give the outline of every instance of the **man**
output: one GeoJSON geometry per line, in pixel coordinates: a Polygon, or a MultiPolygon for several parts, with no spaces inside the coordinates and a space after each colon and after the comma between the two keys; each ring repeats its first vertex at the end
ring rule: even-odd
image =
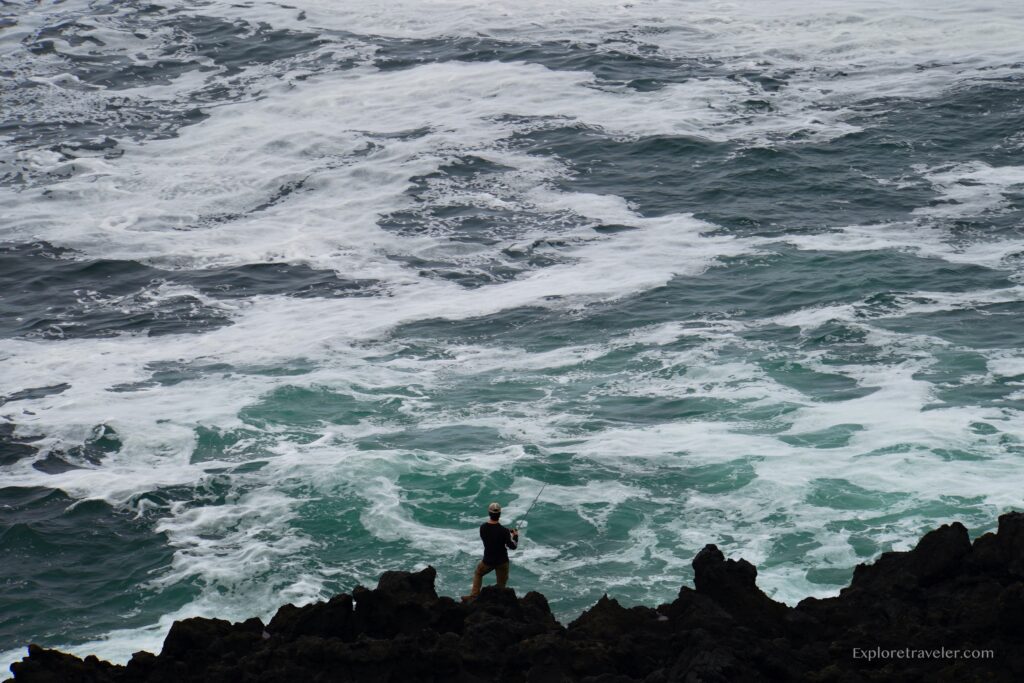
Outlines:
{"type": "Polygon", "coordinates": [[[505,587],[509,573],[509,559],[506,548],[516,550],[518,541],[518,531],[504,527],[500,523],[501,505],[493,501],[488,507],[489,520],[480,526],[480,534],[484,547],[483,559],[477,566],[474,574],[470,599],[474,598],[480,593],[483,576],[492,571],[496,572],[497,583],[498,587],[505,587]]]}

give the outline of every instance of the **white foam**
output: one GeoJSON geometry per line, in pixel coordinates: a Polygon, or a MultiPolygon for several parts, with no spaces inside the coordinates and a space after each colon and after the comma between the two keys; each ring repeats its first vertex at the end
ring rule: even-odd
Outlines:
{"type": "Polygon", "coordinates": [[[854,252],[895,250],[909,252],[924,258],[934,258],[957,264],[972,264],[995,269],[1010,268],[1010,259],[1015,258],[1020,250],[1018,241],[1010,239],[998,240],[965,241],[946,228],[928,224],[906,222],[871,225],[846,226],[825,232],[813,234],[789,234],[779,240],[803,250],[816,251],[854,252]]]}
{"type": "MultiPolygon", "coordinates": [[[[528,42],[561,41],[601,52],[641,53],[653,45],[662,55],[723,61],[726,70],[782,76],[788,84],[777,93],[741,79],[743,94],[729,102],[729,107],[742,110],[749,137],[778,142],[778,132],[795,132],[828,137],[857,130],[844,121],[847,106],[863,98],[928,96],[968,81],[1011,74],[1019,57],[1019,37],[1024,26],[1024,13],[1019,4],[1005,0],[983,8],[964,0],[939,5],[921,0],[895,5],[878,0],[807,4],[796,0],[768,3],[698,0],[675,6],[656,0],[622,3],[617,0],[576,0],[554,4],[540,0],[482,3],[439,0],[389,0],[370,4],[304,0],[293,8],[269,4],[241,7],[222,0],[204,5],[201,12],[248,19],[256,15],[274,25],[304,30],[319,29],[408,38],[481,37],[528,42]],[[770,103],[773,109],[753,116],[740,104],[750,96],[770,103]]],[[[701,135],[717,134],[706,128],[701,135]]]]}
{"type": "Polygon", "coordinates": [[[544,485],[535,479],[516,480],[508,492],[515,495],[517,499],[514,504],[506,506],[502,514],[511,520],[525,514],[529,506],[538,494],[546,496],[545,501],[555,501],[560,509],[572,509],[599,533],[605,529],[609,517],[616,507],[631,499],[646,499],[650,497],[646,491],[614,480],[600,481],[587,481],[584,485],[568,486],[553,484],[544,485]]]}
{"type": "Polygon", "coordinates": [[[663,346],[687,337],[700,337],[712,339],[734,339],[734,333],[745,328],[744,324],[739,321],[704,319],[691,321],[686,323],[678,322],[663,323],[632,330],[623,338],[613,339],[611,343],[625,346],[636,344],[647,346],[654,345],[663,346]]]}
{"type": "MultiPolygon", "coordinates": [[[[208,266],[283,260],[333,268],[349,276],[405,281],[410,277],[388,256],[423,253],[439,246],[435,239],[396,238],[376,227],[380,217],[410,203],[404,193],[411,179],[435,171],[454,153],[482,153],[515,167],[524,155],[502,155],[493,143],[515,132],[515,126],[495,119],[514,113],[562,118],[623,134],[690,133],[707,128],[707,108],[692,102],[705,100],[703,81],[656,93],[608,92],[591,88],[588,74],[553,72],[535,65],[447,63],[388,73],[367,69],[315,77],[298,86],[269,88],[263,99],[216,109],[208,120],[190,127],[187,136],[131,147],[115,162],[100,162],[47,186],[45,203],[35,191],[10,194],[7,216],[12,236],[44,240],[111,258],[146,260],[168,266],[208,266]],[[302,182],[303,188],[270,207],[264,205],[280,188],[302,182]],[[419,129],[428,131],[412,139],[377,140],[374,135],[390,135],[419,129]],[[371,141],[376,151],[364,153],[371,141]]],[[[597,198],[561,199],[549,192],[539,197],[551,211],[582,203],[594,208],[597,198]]],[[[39,171],[55,173],[69,165],[59,157],[36,154],[28,161],[39,171]]]]}
{"type": "MultiPolygon", "coordinates": [[[[189,128],[188,136],[133,149],[111,169],[98,168],[47,187],[50,200],[64,198],[82,218],[70,231],[59,201],[48,201],[44,212],[32,196],[25,196],[10,217],[21,233],[122,258],[159,258],[167,264],[218,264],[272,260],[313,261],[368,278],[381,271],[395,278],[397,268],[378,257],[381,250],[416,251],[417,243],[404,239],[402,247],[373,230],[378,216],[405,204],[402,193],[411,177],[433,171],[451,149],[472,150],[509,135],[515,127],[493,119],[510,114],[551,117],[592,125],[618,135],[682,134],[724,139],[791,130],[807,125],[806,115],[755,120],[732,113],[729,103],[749,97],[748,88],[726,78],[696,79],[651,93],[593,88],[593,77],[585,72],[554,72],[532,64],[443,63],[384,73],[369,69],[314,77],[305,83],[266,87],[262,99],[216,109],[209,120],[189,128]],[[284,184],[301,180],[310,184],[315,207],[295,196],[278,206],[207,229],[183,233],[168,229],[193,227],[214,215],[253,210],[284,184]],[[350,157],[366,143],[366,133],[393,133],[428,127],[430,133],[414,141],[387,141],[385,151],[356,160],[350,157]],[[289,234],[281,235],[281,224],[293,226],[289,234]]],[[[764,15],[743,11],[746,21],[765,21],[770,28],[744,25],[729,6],[716,6],[718,30],[763,32],[761,39],[780,30],[836,21],[845,28],[862,22],[829,13],[799,22],[786,11],[764,15]]],[[[419,4],[399,3],[387,10],[394,26],[394,12],[418,13],[419,4]]],[[[944,23],[935,18],[910,22],[926,31],[944,23]]],[[[563,19],[589,9],[583,2],[563,12],[563,19]]],[[[512,21],[531,11],[547,11],[538,5],[508,15],[512,21]]],[[[214,5],[203,10],[233,12],[229,7],[214,5]]],[[[343,8],[340,15],[362,13],[358,8],[343,8]]],[[[700,11],[687,16],[700,24],[700,11]]],[[[338,20],[337,7],[331,6],[332,20],[338,20]]]]}
{"type": "Polygon", "coordinates": [[[1024,358],[1017,356],[1007,356],[1005,357],[992,358],[988,360],[987,365],[990,372],[994,375],[1002,377],[1015,377],[1024,375],[1024,358]]]}
{"type": "MultiPolygon", "coordinates": [[[[289,559],[298,555],[312,542],[299,533],[277,533],[295,517],[293,508],[303,500],[274,490],[262,489],[253,492],[233,495],[234,500],[206,506],[188,502],[172,503],[168,516],[156,525],[155,532],[167,534],[176,550],[170,570],[154,580],[156,587],[169,587],[193,579],[220,589],[232,589],[239,579],[248,579],[252,576],[278,572],[289,565],[289,559]]],[[[233,485],[244,489],[244,482],[234,481],[233,485]]]]}
{"type": "Polygon", "coordinates": [[[946,218],[977,216],[1000,211],[1006,204],[1006,195],[1009,191],[1024,188],[1024,166],[993,167],[983,162],[976,161],[931,168],[920,166],[914,168],[934,186],[941,198],[932,206],[914,209],[916,215],[946,218]]]}
{"type": "MultiPolygon", "coordinates": [[[[768,318],[766,322],[787,326],[797,326],[809,331],[833,320],[861,323],[867,320],[899,318],[909,315],[969,309],[988,305],[1017,302],[1024,298],[1024,286],[1014,286],[1003,288],[958,292],[919,291],[906,294],[894,295],[890,306],[872,311],[867,301],[844,304],[830,304],[800,309],[768,318]]],[[[940,340],[934,340],[938,344],[945,344],[940,340]]]]}

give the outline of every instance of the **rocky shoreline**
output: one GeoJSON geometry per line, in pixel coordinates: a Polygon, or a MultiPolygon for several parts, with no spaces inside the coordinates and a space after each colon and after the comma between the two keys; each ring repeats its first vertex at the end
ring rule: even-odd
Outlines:
{"type": "Polygon", "coordinates": [[[818,682],[899,681],[1013,682],[1024,680],[1024,513],[1001,515],[997,531],[970,541],[966,528],[957,522],[927,533],[912,551],[884,553],[874,564],[857,566],[850,585],[835,598],[804,600],[793,608],[769,599],[756,585],[757,568],[744,560],[726,559],[714,544],[706,546],[693,560],[695,588],[681,587],[677,600],[659,606],[626,608],[606,596],[566,627],[554,620],[544,596],[534,591],[519,598],[512,589],[485,588],[476,601],[466,604],[435,594],[435,570],[385,572],[375,590],[363,588],[303,607],[284,605],[267,625],[256,618],[234,624],[218,619],[194,618],[174,623],[159,655],[137,652],[124,667],[29,645],[29,655],[11,668],[17,683],[59,683],[353,681],[506,681],[624,683],[630,681],[704,683],[747,681],[814,681],[818,682]]]}

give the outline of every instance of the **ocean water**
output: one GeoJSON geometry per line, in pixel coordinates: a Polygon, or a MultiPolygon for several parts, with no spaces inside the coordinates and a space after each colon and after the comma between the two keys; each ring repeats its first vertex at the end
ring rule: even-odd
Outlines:
{"type": "Polygon", "coordinates": [[[514,556],[511,583],[519,593],[540,589],[565,621],[606,593],[627,604],[668,602],[691,577],[690,559],[708,541],[759,565],[759,583],[779,601],[836,594],[856,564],[911,545],[929,527],[960,519],[976,534],[993,528],[997,514],[1022,505],[1024,410],[1024,5],[1016,2],[607,1],[296,0],[292,2],[15,0],[0,6],[0,648],[4,669],[30,641],[123,662],[137,649],[157,650],[172,621],[196,614],[238,620],[375,582],[382,570],[436,566],[441,593],[466,593],[480,548],[475,529],[493,499],[513,522],[546,484],[514,556]]]}

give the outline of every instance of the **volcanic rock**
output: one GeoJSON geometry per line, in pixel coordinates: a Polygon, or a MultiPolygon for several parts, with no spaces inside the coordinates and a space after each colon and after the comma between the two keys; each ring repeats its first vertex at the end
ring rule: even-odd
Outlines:
{"type": "Polygon", "coordinates": [[[17,683],[121,683],[321,681],[389,681],[581,683],[720,683],[770,681],[854,683],[874,681],[935,681],[1015,683],[1024,677],[1024,514],[1013,512],[1000,516],[998,530],[970,542],[965,526],[954,522],[926,534],[912,551],[883,553],[874,563],[857,566],[850,585],[834,598],[802,600],[795,608],[774,601],[756,586],[757,567],[742,559],[727,559],[715,545],[706,545],[693,560],[694,588],[682,587],[676,600],[656,607],[626,607],[607,595],[564,628],[555,620],[544,596],[533,591],[520,598],[510,588],[486,587],[474,601],[458,602],[435,592],[436,570],[385,572],[375,589],[363,588],[306,606],[284,605],[266,626],[257,618],[234,624],[218,619],[192,618],[174,623],[159,655],[139,651],[124,667],[29,645],[28,656],[11,667],[17,683]]]}

